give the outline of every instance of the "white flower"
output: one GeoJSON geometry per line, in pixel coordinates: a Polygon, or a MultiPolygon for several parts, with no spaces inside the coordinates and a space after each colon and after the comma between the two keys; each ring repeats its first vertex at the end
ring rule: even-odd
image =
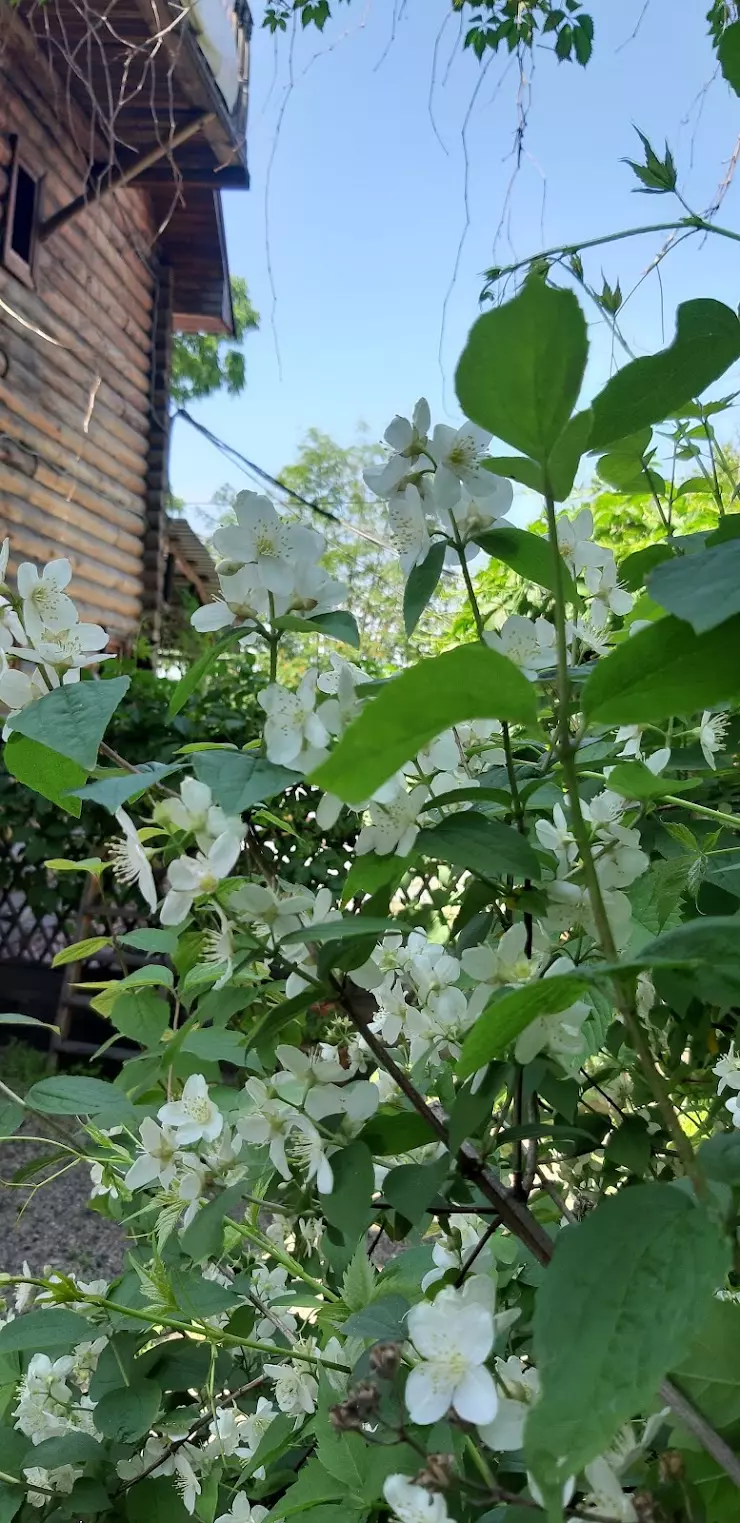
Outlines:
{"type": "Polygon", "coordinates": [[[736,1055],[734,1042],[732,1042],[728,1052],[719,1058],[713,1067],[712,1071],[719,1080],[718,1093],[721,1094],[725,1089],[740,1090],[740,1056],[736,1055]]]}
{"type": "Polygon", "coordinates": [[[0,545],[0,586],[4,586],[6,580],[10,551],[10,538],[6,536],[0,545]]]}
{"type": "Polygon", "coordinates": [[[229,875],[239,856],[242,844],[241,839],[230,832],[226,831],[214,841],[206,854],[200,852],[195,858],[184,855],[171,862],[168,873],[170,887],[161,908],[160,917],[162,925],[177,926],[187,917],[197,896],[213,893],[221,880],[229,875]]]}
{"type": "Polygon", "coordinates": [[[430,547],[430,537],[422,500],[417,486],[409,482],[402,491],[395,494],[388,502],[388,514],[391,537],[405,575],[409,574],[414,567],[425,559],[430,547]]]}
{"type": "Polygon", "coordinates": [[[403,985],[393,972],[387,976],[375,991],[376,1009],[369,1027],[373,1032],[381,1036],[386,1044],[393,1046],[405,1029],[411,1011],[403,985]]]}
{"type": "Polygon", "coordinates": [[[400,1523],[448,1523],[449,1516],[444,1495],[440,1492],[431,1492],[413,1482],[404,1474],[392,1474],[387,1477],[382,1488],[385,1499],[400,1523]]]}
{"type": "MultiPolygon", "coordinates": [[[[0,596],[0,651],[9,652],[14,649],[25,644],[26,636],[21,623],[12,607],[4,597],[0,596]]],[[[4,585],[0,580],[0,586],[4,585]]]]}
{"type": "Polygon", "coordinates": [[[362,855],[372,851],[381,856],[393,853],[402,857],[410,852],[418,833],[418,817],[423,808],[428,792],[426,786],[420,785],[408,792],[401,786],[393,798],[384,803],[373,801],[368,808],[370,823],[363,826],[355,844],[357,854],[362,855]]]}
{"type": "Polygon", "coordinates": [[[229,1510],[216,1518],[215,1523],[262,1523],[267,1516],[269,1509],[259,1504],[250,1504],[245,1492],[236,1492],[232,1498],[229,1510]]]}
{"type": "Polygon", "coordinates": [[[151,1117],[145,1117],[140,1126],[141,1150],[125,1176],[125,1185],[131,1192],[157,1181],[165,1189],[169,1188],[175,1176],[176,1170],[177,1137],[174,1131],[167,1127],[161,1129],[151,1117]]]}
{"type": "Polygon", "coordinates": [[[544,819],[538,819],[535,824],[535,832],[540,843],[545,849],[554,853],[558,860],[558,872],[565,876],[578,855],[578,850],[561,805],[554,804],[552,822],[544,819]]]}
{"type": "Polygon", "coordinates": [[[297,1113],[295,1120],[295,1128],[291,1145],[299,1166],[305,1173],[307,1182],[315,1178],[317,1190],[321,1194],[329,1194],[333,1191],[334,1176],[327,1154],[325,1141],[307,1117],[297,1113]]]}
{"type": "Polygon", "coordinates": [[[285,1180],[289,1180],[291,1175],[285,1152],[285,1142],[300,1118],[290,1105],[281,1100],[271,1098],[263,1081],[255,1077],[248,1080],[243,1088],[254,1104],[254,1110],[250,1113],[238,1115],[235,1123],[238,1134],[249,1143],[268,1146],[269,1156],[274,1166],[285,1180]]]}
{"type": "Polygon", "coordinates": [[[541,669],[553,666],[556,658],[554,626],[542,617],[532,620],[523,615],[513,614],[506,619],[499,631],[485,631],[484,642],[492,649],[505,656],[520,668],[525,676],[532,680],[536,679],[541,669]]]}
{"type": "Polygon", "coordinates": [[[480,465],[491,438],[490,433],[466,421],[458,430],[442,423],[435,426],[428,451],[437,465],[434,481],[434,496],[441,509],[453,510],[461,498],[463,487],[474,498],[497,497],[501,480],[480,465]]]}
{"type": "Polygon", "coordinates": [[[108,1197],[112,1199],[118,1199],[117,1178],[102,1162],[94,1162],[90,1169],[90,1176],[91,1186],[90,1199],[108,1197]]]}
{"type": "MultiPolygon", "coordinates": [[[[421,1281],[421,1287],[423,1291],[444,1277],[449,1269],[459,1269],[472,1251],[476,1248],[485,1232],[485,1223],[475,1215],[459,1214],[454,1217],[454,1225],[449,1235],[445,1235],[433,1245],[432,1255],[435,1268],[426,1272],[421,1281]]],[[[493,1251],[490,1242],[477,1254],[472,1272],[488,1272],[493,1261],[493,1251]]]]}
{"type": "MultiPolygon", "coordinates": [[[[514,1052],[516,1061],[522,1065],[530,1062],[540,1051],[545,1050],[568,1066],[568,1061],[581,1056],[584,1046],[581,1030],[584,1020],[591,1014],[591,1006],[585,1001],[577,1001],[566,1009],[538,1016],[522,1030],[516,1040],[514,1052]]],[[[544,975],[544,980],[573,972],[573,966],[569,958],[561,957],[554,962],[544,975]]]]}
{"type": "Polygon", "coordinates": [[[213,543],[218,553],[237,566],[253,563],[259,583],[272,594],[289,595],[293,588],[294,567],[298,560],[302,541],[302,531],[282,520],[267,496],[246,490],[237,494],[234,505],[237,524],[219,529],[214,536],[213,543]]]}
{"type": "Polygon", "coordinates": [[[192,1074],[186,1080],[180,1100],[167,1103],[158,1110],[158,1117],[163,1126],[174,1129],[179,1146],[201,1141],[214,1141],[219,1135],[223,1127],[223,1116],[209,1097],[208,1086],[202,1074],[192,1074]]]}
{"type": "Polygon", "coordinates": [[[488,1447],[497,1451],[510,1451],[522,1449],[525,1425],[529,1410],[539,1393],[539,1376],[533,1367],[525,1368],[519,1358],[511,1355],[506,1361],[497,1357],[495,1361],[496,1381],[499,1393],[499,1402],[497,1414],[491,1423],[479,1427],[480,1436],[488,1447]]]}
{"type": "Polygon", "coordinates": [[[729,723],[729,716],[721,714],[712,716],[708,711],[704,711],[698,731],[699,741],[704,757],[709,767],[716,771],[716,753],[722,749],[729,723]]]}
{"type": "Polygon", "coordinates": [[[599,1517],[613,1519],[617,1523],[637,1523],[638,1516],[630,1496],[623,1492],[617,1475],[605,1456],[600,1456],[585,1467],[585,1476],[590,1488],[582,1504],[582,1510],[587,1514],[592,1512],[599,1517]]]}
{"type": "Polygon", "coordinates": [[[32,647],[23,647],[15,653],[24,659],[43,663],[64,669],[78,670],[112,658],[101,654],[109,640],[108,633],[99,625],[88,623],[75,623],[71,627],[57,631],[44,630],[43,637],[36,639],[32,647]]]}
{"type": "Polygon", "coordinates": [[[33,1507],[45,1507],[50,1500],[46,1492],[51,1490],[61,1495],[70,1495],[76,1481],[83,1473],[83,1468],[67,1464],[48,1469],[36,1466],[23,1468],[23,1472],[29,1484],[27,1500],[33,1507]],[[46,1490],[38,1491],[31,1488],[40,1486],[46,1490]]]}
{"type": "Polygon", "coordinates": [[[584,508],[573,519],[564,513],[559,514],[557,520],[557,537],[560,554],[574,573],[579,574],[589,569],[602,567],[613,553],[607,548],[603,548],[592,541],[594,529],[593,516],[589,509],[584,508]]]}
{"type": "Polygon", "coordinates": [[[398,489],[404,477],[419,464],[419,458],[428,452],[428,432],[431,420],[427,399],[421,398],[415,406],[411,421],[397,414],[387,429],[384,436],[394,453],[381,466],[367,468],[363,473],[365,483],[376,496],[383,498],[392,496],[398,489]]]}
{"type": "Polygon", "coordinates": [[[440,1420],[451,1406],[463,1421],[485,1424],[493,1421],[497,1408],[498,1400],[493,1378],[484,1365],[493,1345],[494,1331],[493,1315],[486,1306],[468,1299],[450,1287],[441,1291],[433,1303],[424,1302],[413,1306],[408,1315],[409,1336],[422,1361],[410,1371],[405,1390],[405,1401],[412,1421],[429,1425],[440,1420]]]}
{"type": "MultiPolygon", "coordinates": [[[[346,602],[349,592],[348,585],[335,579],[317,562],[311,560],[306,552],[308,547],[304,547],[304,552],[294,565],[292,589],[288,596],[275,598],[275,612],[278,617],[290,612],[294,612],[306,618],[310,619],[331,611],[346,602]]],[[[322,536],[304,529],[303,534],[313,533],[318,544],[318,554],[322,553],[325,543],[322,536]]]]}
{"type": "Polygon", "coordinates": [[[267,1364],[263,1366],[264,1374],[275,1381],[274,1393],[277,1404],[281,1411],[300,1417],[311,1414],[315,1411],[318,1394],[318,1383],[305,1365],[287,1362],[281,1365],[267,1364]]]}
{"type": "Polygon", "coordinates": [[[263,618],[269,614],[269,596],[254,565],[243,565],[236,572],[218,571],[222,597],[196,610],[191,617],[191,624],[201,632],[212,632],[237,624],[263,618]]]}
{"type": "Polygon", "coordinates": [[[115,817],[124,834],[124,840],[111,843],[110,852],[114,875],[121,883],[136,883],[142,895],[152,912],[156,910],[157,896],[153,873],[149,859],[140,842],[136,827],[126,812],[121,808],[115,812],[115,817]]]}
{"type": "Polygon", "coordinates": [[[64,591],[72,578],[72,569],[68,559],[59,559],[47,563],[40,577],[37,567],[31,563],[25,562],[19,565],[16,578],[18,592],[22,600],[22,618],[27,635],[34,644],[43,639],[48,631],[57,632],[70,629],[78,620],[77,611],[74,604],[64,591]]]}
{"type": "Polygon", "coordinates": [[[48,693],[48,688],[38,667],[29,674],[19,670],[11,669],[5,660],[4,654],[0,649],[0,700],[9,710],[3,731],[3,738],[7,738],[11,731],[13,718],[23,709],[48,693]]]}
{"type": "Polygon", "coordinates": [[[295,693],[275,682],[257,694],[258,700],[267,715],[264,731],[265,745],[268,759],[279,765],[290,766],[298,762],[304,747],[324,748],[328,743],[329,734],[316,708],[316,689],[317,673],[313,668],[305,673],[295,693]]]}
{"type": "MultiPolygon", "coordinates": [[[[494,483],[495,489],[485,496],[479,493],[473,497],[464,487],[458,501],[452,510],[444,507],[444,493],[442,503],[438,504],[439,517],[451,533],[454,526],[463,543],[488,530],[498,521],[503,519],[511,506],[513,498],[513,487],[511,481],[486,472],[487,479],[494,483]]],[[[481,553],[478,547],[468,546],[465,559],[470,559],[481,553]]],[[[451,548],[448,552],[448,562],[456,559],[456,552],[451,548]]]]}
{"type": "Polygon", "coordinates": [[[586,568],[584,579],[587,587],[594,597],[590,610],[590,617],[597,628],[603,627],[610,612],[618,616],[622,616],[630,612],[634,601],[632,595],[620,586],[615,559],[611,551],[607,551],[603,566],[586,568]]]}
{"type": "Polygon", "coordinates": [[[209,786],[190,776],[181,781],[179,797],[165,800],[156,805],[154,812],[155,820],[171,829],[186,832],[194,835],[201,850],[206,852],[217,837],[227,831],[242,839],[243,825],[240,816],[227,816],[219,806],[214,804],[212,792],[209,786]]]}
{"type": "MultiPolygon", "coordinates": [[[[262,1439],[278,1413],[271,1401],[264,1397],[259,1397],[257,1404],[256,1411],[245,1416],[243,1421],[240,1425],[241,1433],[241,1443],[240,1447],[242,1455],[249,1458],[255,1453],[262,1439]]],[[[257,1481],[265,1475],[264,1467],[260,1467],[254,1473],[254,1477],[257,1481]]]]}
{"type": "Polygon", "coordinates": [[[314,901],[309,890],[301,889],[294,893],[280,894],[270,888],[258,884],[242,883],[229,897],[229,907],[238,918],[251,926],[257,935],[268,937],[272,942],[277,943],[290,932],[300,929],[303,923],[302,916],[311,912],[314,906],[314,901]]]}

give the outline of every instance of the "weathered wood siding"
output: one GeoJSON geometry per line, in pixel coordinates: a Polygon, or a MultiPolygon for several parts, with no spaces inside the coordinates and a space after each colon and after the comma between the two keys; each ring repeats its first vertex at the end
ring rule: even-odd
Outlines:
{"type": "MultiPolygon", "coordinates": [[[[33,290],[0,264],[0,534],[10,533],[16,558],[41,560],[65,554],[74,566],[73,591],[82,614],[118,634],[130,633],[141,622],[145,601],[144,559],[147,536],[150,558],[153,532],[151,492],[147,498],[147,471],[152,449],[153,333],[157,282],[151,249],[156,235],[147,196],[132,186],[88,207],[38,248],[33,290]]],[[[17,134],[30,171],[44,175],[41,214],[44,219],[84,190],[89,167],[90,126],[71,111],[44,57],[13,23],[0,45],[0,220],[2,224],[12,152],[10,134],[17,134]]]]}

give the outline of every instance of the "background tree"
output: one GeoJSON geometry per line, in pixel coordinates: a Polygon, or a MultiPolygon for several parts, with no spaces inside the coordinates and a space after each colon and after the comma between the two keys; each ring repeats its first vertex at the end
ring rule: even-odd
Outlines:
{"type": "Polygon", "coordinates": [[[248,332],[256,330],[259,325],[259,315],[249,299],[246,281],[241,277],[232,277],[231,286],[235,333],[232,340],[204,334],[177,334],[174,339],[170,390],[173,402],[180,406],[211,395],[222,389],[232,396],[240,395],[246,386],[246,365],[243,343],[248,332]]]}

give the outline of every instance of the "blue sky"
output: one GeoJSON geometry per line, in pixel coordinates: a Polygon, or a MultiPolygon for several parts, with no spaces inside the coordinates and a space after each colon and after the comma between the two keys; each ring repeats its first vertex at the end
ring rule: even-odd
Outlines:
{"type": "MultiPolygon", "coordinates": [[[[538,50],[527,88],[528,118],[519,173],[512,155],[519,81],[509,57],[494,58],[485,70],[459,46],[459,25],[445,0],[397,0],[395,33],[393,0],[350,0],[320,37],[314,31],[273,41],[260,25],[262,5],[255,8],[249,134],[252,191],[224,195],[231,271],[246,277],[262,326],[247,342],[248,389],[238,400],[219,397],[192,407],[194,415],[272,473],[292,461],[305,430],[316,425],[344,445],[353,442],[362,423],[376,439],[395,411],[407,411],[420,393],[428,395],[435,420],[457,421],[453,368],[477,310],[482,269],[563,241],[673,216],[670,199],[631,194],[634,180],[620,158],[638,153],[633,121],[660,147],[669,138],[688,203],[702,210],[712,201],[740,129],[740,104],[715,73],[701,0],[650,0],[636,40],[628,40],[643,9],[643,0],[591,0],[597,29],[594,58],[586,70],[538,50]]],[[[645,352],[670,339],[677,302],[708,294],[738,305],[740,261],[736,244],[713,237],[674,251],[662,266],[662,297],[655,275],[643,283],[625,311],[625,326],[636,349],[645,352]]],[[[173,490],[190,504],[207,503],[221,483],[250,484],[207,443],[180,421],[175,428],[171,461],[173,490]]],[[[597,285],[602,272],[628,292],[662,242],[654,236],[587,255],[587,273],[597,285]]],[[[610,334],[590,313],[591,355],[587,385],[591,391],[604,381],[613,361],[610,334]]],[[[739,187],[731,185],[718,220],[737,226],[739,187]]]]}

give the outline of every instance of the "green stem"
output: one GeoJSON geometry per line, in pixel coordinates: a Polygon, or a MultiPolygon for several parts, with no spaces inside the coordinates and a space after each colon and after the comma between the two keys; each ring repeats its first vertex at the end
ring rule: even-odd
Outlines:
{"type": "Polygon", "coordinates": [[[269,638],[270,665],[269,672],[269,680],[272,685],[277,682],[278,650],[280,638],[280,633],[274,630],[275,610],[274,594],[268,591],[268,601],[271,626],[269,638]]]}
{"type": "MultiPolygon", "coordinates": [[[[557,653],[559,754],[570,807],[573,835],[579,850],[585,883],[601,950],[608,962],[618,962],[618,955],[592,852],[589,831],[581,808],[575,750],[570,731],[570,681],[568,667],[566,623],[567,614],[562,562],[559,553],[555,504],[551,493],[546,493],[546,506],[548,531],[553,557],[557,653]]],[[[648,1040],[636,1011],[632,992],[616,976],[613,980],[617,1007],[623,1020],[631,1042],[684,1168],[694,1181],[698,1179],[692,1148],[680,1125],[666,1082],[655,1064],[648,1040]]]]}
{"type": "Polygon", "coordinates": [[[740,829],[740,816],[734,816],[711,808],[679,796],[664,795],[662,802],[685,809],[707,819],[716,821],[736,830],[740,829]]]}
{"type": "Polygon", "coordinates": [[[327,1300],[334,1302],[339,1302],[342,1298],[327,1288],[324,1283],[311,1276],[291,1255],[275,1246],[270,1239],[257,1228],[252,1228],[227,1216],[226,1222],[241,1235],[259,1247],[268,1251],[275,1260],[327,1300]]]}
{"type": "Polygon", "coordinates": [[[636,227],[570,244],[554,246],[506,266],[497,268],[496,273],[497,279],[516,272],[530,265],[536,260],[544,260],[560,256],[568,256],[576,254],[584,250],[658,232],[676,231],[687,228],[693,231],[710,233],[736,241],[740,241],[740,233],[710,223],[699,217],[693,217],[675,221],[652,224],[636,227]]]}

